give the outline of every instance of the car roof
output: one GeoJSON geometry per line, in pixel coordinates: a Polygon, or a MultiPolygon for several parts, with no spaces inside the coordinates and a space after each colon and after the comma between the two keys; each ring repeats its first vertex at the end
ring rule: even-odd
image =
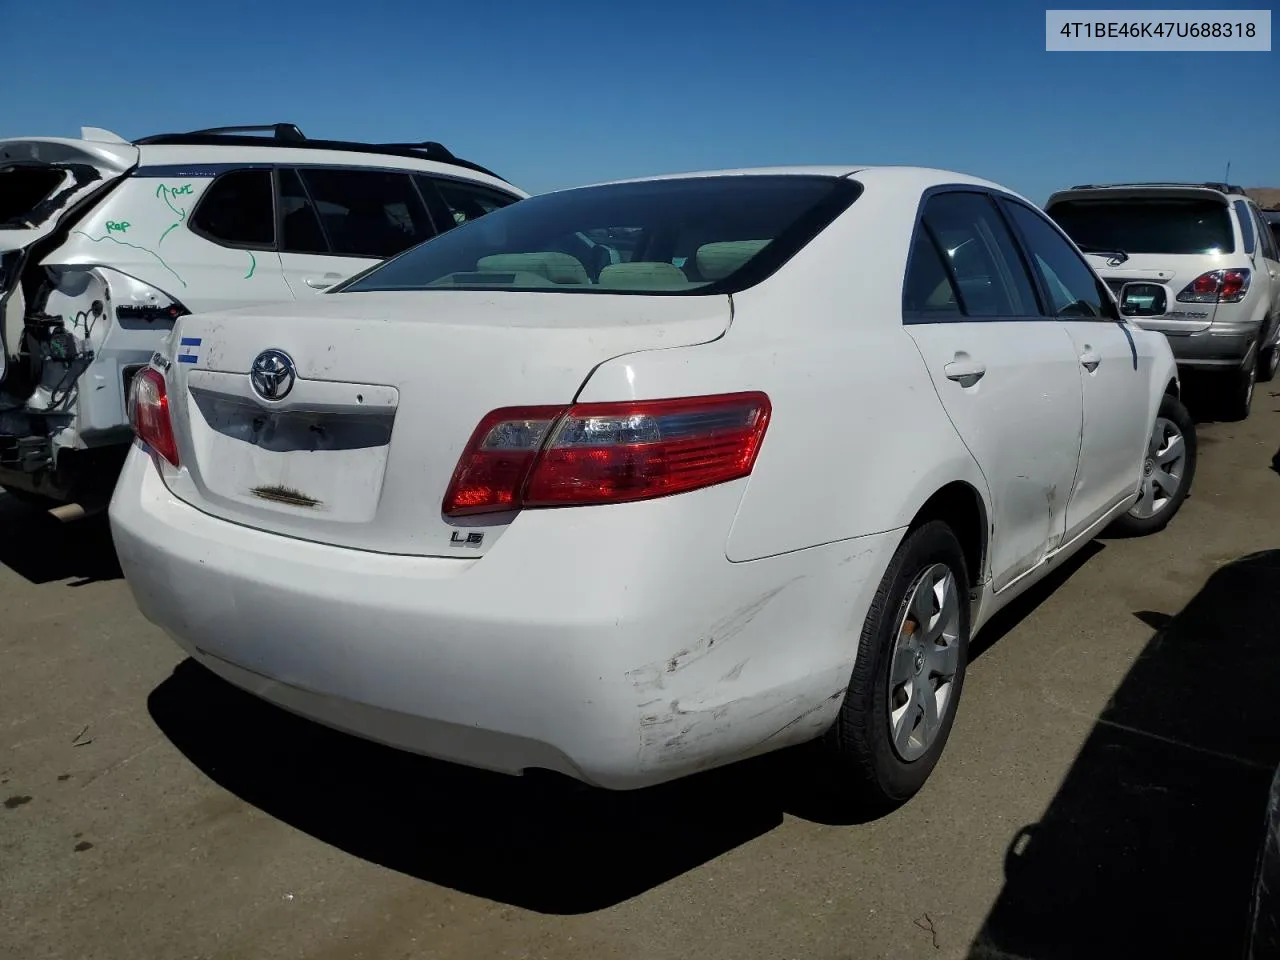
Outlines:
{"type": "Polygon", "coordinates": [[[411,143],[371,143],[307,138],[295,124],[281,124],[212,128],[184,133],[161,133],[130,141],[107,129],[82,126],[80,138],[40,137],[5,138],[0,143],[50,143],[71,147],[86,154],[130,147],[136,150],[140,168],[181,166],[186,170],[224,164],[297,164],[378,167],[435,173],[487,184],[523,197],[529,195],[484,166],[456,156],[440,142],[430,141],[411,143]]]}
{"type": "Polygon", "coordinates": [[[1246,192],[1242,187],[1221,182],[1171,182],[1144,182],[1076,185],[1056,192],[1050,197],[1050,201],[1066,197],[1087,196],[1097,198],[1108,196],[1139,196],[1145,193],[1159,194],[1166,196],[1182,195],[1186,196],[1209,195],[1237,198],[1247,198],[1246,192]]]}
{"type": "Polygon", "coordinates": [[[203,144],[157,144],[139,143],[139,170],[145,172],[148,168],[177,166],[194,168],[230,164],[294,164],[371,167],[439,174],[493,186],[506,192],[527,196],[522,190],[493,174],[461,165],[424,157],[351,149],[339,151],[305,146],[203,144]]]}
{"type": "Polygon", "coordinates": [[[1028,199],[998,183],[947,169],[902,165],[868,165],[844,164],[840,165],[794,165],[717,169],[655,175],[600,182],[589,186],[600,186],[688,179],[735,176],[817,176],[839,178],[855,178],[866,187],[921,190],[944,185],[968,185],[997,190],[1022,199],[1028,199]]]}

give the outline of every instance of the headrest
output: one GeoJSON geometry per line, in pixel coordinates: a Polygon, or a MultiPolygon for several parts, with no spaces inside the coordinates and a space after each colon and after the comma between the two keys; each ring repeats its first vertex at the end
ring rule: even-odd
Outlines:
{"type": "Polygon", "coordinates": [[[553,251],[497,254],[480,258],[477,263],[477,272],[526,273],[536,273],[556,284],[586,285],[591,282],[582,263],[570,254],[553,251]]]}
{"type": "Polygon", "coordinates": [[[608,265],[601,270],[598,282],[600,286],[630,289],[644,288],[659,289],[680,288],[688,286],[690,282],[688,278],[680,268],[669,262],[650,262],[643,261],[608,265]]]}
{"type": "Polygon", "coordinates": [[[742,267],[748,260],[770,243],[770,239],[714,242],[702,245],[696,252],[696,265],[701,276],[711,281],[720,280],[742,267]]]}

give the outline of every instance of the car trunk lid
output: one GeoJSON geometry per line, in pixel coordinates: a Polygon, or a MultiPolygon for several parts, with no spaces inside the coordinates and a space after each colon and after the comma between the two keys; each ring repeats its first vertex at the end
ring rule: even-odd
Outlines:
{"type": "Polygon", "coordinates": [[[1217,304],[1178,302],[1177,295],[1208,269],[1204,255],[1149,254],[1133,253],[1123,263],[1117,264],[1108,255],[1087,253],[1087,257],[1115,295],[1125,315],[1139,327],[1174,335],[1200,332],[1211,327],[1217,304]],[[1125,284],[1141,283],[1144,287],[1130,289],[1130,304],[1123,299],[1125,284]]]}
{"type": "Polygon", "coordinates": [[[625,353],[705,343],[722,335],[731,317],[729,298],[469,291],[335,293],[294,305],[180,318],[171,336],[167,381],[181,467],[160,463],[171,492],[205,512],[259,529],[306,540],[386,553],[476,557],[495,543],[512,515],[448,521],[441,514],[442,501],[463,449],[483,416],[498,407],[570,404],[596,365],[625,353]],[[279,351],[297,375],[284,399],[268,401],[255,390],[249,370],[265,350],[279,351]]]}

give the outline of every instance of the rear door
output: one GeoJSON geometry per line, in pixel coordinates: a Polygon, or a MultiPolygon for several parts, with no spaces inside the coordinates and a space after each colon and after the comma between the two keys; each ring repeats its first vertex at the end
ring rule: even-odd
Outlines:
{"type": "Polygon", "coordinates": [[[134,244],[149,251],[122,249],[115,254],[125,258],[123,268],[170,292],[192,312],[207,312],[266,302],[290,301],[294,297],[283,276],[277,246],[271,167],[262,165],[219,171],[211,180],[174,178],[142,170],[146,178],[137,185],[139,192],[118,215],[134,220],[126,235],[134,244]]]}
{"type": "Polygon", "coordinates": [[[278,171],[280,255],[285,278],[299,300],[348,278],[435,235],[436,230],[421,195],[408,172],[334,167],[283,168],[278,171]]]}
{"type": "Polygon", "coordinates": [[[1013,238],[989,193],[968,189],[948,189],[927,195],[913,241],[904,290],[904,327],[917,344],[949,416],[983,472],[991,492],[993,533],[990,554],[994,588],[998,590],[1034,567],[1063,540],[1066,528],[1066,508],[1077,465],[1082,417],[1082,393],[1075,348],[1061,325],[1043,318],[1032,282],[1013,238]]]}
{"type": "Polygon", "coordinates": [[[1137,488],[1148,434],[1149,358],[1140,358],[1128,327],[1110,314],[1110,304],[1093,271],[1044,215],[1008,197],[1000,201],[1019,235],[1039,285],[1046,316],[1060,324],[1073,342],[1083,394],[1083,423],[1079,464],[1067,507],[1066,540],[1070,540],[1095,523],[1137,488]]]}

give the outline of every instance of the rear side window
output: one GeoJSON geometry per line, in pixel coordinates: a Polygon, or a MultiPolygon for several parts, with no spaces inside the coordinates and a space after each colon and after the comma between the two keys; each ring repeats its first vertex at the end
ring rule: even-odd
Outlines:
{"type": "Polygon", "coordinates": [[[1039,214],[1020,203],[1002,200],[1003,206],[1022,235],[1033,264],[1033,268],[1039,275],[1050,301],[1050,315],[1065,318],[1108,319],[1103,308],[1103,294],[1092,270],[1052,226],[1039,214]]]}
{"type": "Polygon", "coordinates": [[[1040,313],[1032,284],[1013,239],[992,200],[984,194],[973,192],[944,192],[927,199],[922,221],[948,269],[957,292],[961,311],[968,317],[1033,317],[1040,313]]]}
{"type": "Polygon", "coordinates": [[[1082,250],[1121,250],[1128,253],[1213,254],[1234,252],[1234,240],[1228,209],[1224,204],[1213,200],[1190,197],[1155,197],[1151,198],[1063,200],[1053,204],[1047,211],[1082,250]]]}
{"type": "Polygon", "coordinates": [[[1239,199],[1233,203],[1240,225],[1245,253],[1251,255],[1255,252],[1256,244],[1256,235],[1252,216],[1249,207],[1245,201],[1239,199]]]}
{"type": "Polygon", "coordinates": [[[442,199],[451,221],[442,225],[442,230],[474,220],[514,202],[517,198],[496,191],[473,185],[419,175],[418,180],[424,191],[434,188],[442,199]]]}
{"type": "MultiPolygon", "coordinates": [[[[331,254],[381,259],[393,256],[431,237],[434,233],[423,202],[409,174],[385,171],[359,170],[304,169],[298,171],[302,184],[314,210],[331,254]]],[[[314,234],[308,226],[308,239],[313,240],[314,234]]]]}
{"type": "Polygon", "coordinates": [[[236,171],[220,175],[206,190],[189,221],[194,232],[225,246],[240,248],[273,249],[275,244],[275,221],[272,193],[271,172],[268,168],[236,171]]]}
{"type": "Polygon", "coordinates": [[[855,201],[862,187],[853,181],[832,177],[800,175],[750,175],[679,178],[588,187],[541,195],[502,207],[449,231],[339,288],[348,291],[429,289],[433,288],[658,294],[729,293],[757,283],[776,270],[855,201]]]}
{"type": "Polygon", "coordinates": [[[942,257],[928,231],[922,228],[917,230],[911,249],[904,288],[904,314],[925,320],[942,321],[961,318],[962,314],[954,285],[942,257]]]}

